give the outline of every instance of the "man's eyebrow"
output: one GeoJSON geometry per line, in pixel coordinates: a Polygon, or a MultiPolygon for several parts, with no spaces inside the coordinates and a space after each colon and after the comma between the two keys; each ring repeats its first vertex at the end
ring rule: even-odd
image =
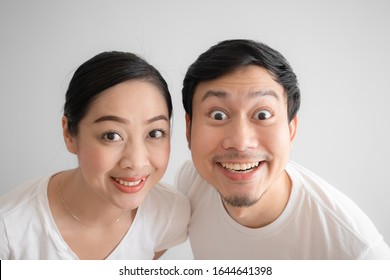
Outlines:
{"type": "Polygon", "coordinates": [[[213,97],[226,98],[228,95],[229,94],[223,91],[208,90],[204,95],[201,100],[201,102],[202,102],[208,98],[213,97]]]}
{"type": "Polygon", "coordinates": [[[275,91],[271,90],[261,90],[259,91],[255,91],[250,93],[249,96],[251,98],[267,96],[272,96],[276,98],[278,101],[279,99],[279,98],[275,91]]]}
{"type": "MultiPolygon", "coordinates": [[[[256,91],[250,92],[251,93],[247,96],[250,98],[253,98],[267,96],[272,96],[278,100],[279,100],[279,98],[275,91],[271,90],[258,90],[260,91],[256,91]]],[[[220,91],[210,90],[206,92],[202,98],[202,102],[208,98],[210,97],[227,98],[229,95],[229,93],[222,91],[220,91]]]]}

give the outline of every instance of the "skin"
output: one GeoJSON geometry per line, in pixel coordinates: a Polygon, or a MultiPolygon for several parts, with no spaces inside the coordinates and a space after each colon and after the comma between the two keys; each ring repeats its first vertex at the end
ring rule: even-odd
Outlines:
{"type": "MultiPolygon", "coordinates": [[[[167,167],[170,150],[170,124],[166,103],[158,88],[147,82],[136,80],[131,80],[116,85],[102,92],[91,104],[85,117],[80,121],[78,135],[69,134],[67,118],[64,116],[62,121],[64,138],[68,151],[76,155],[79,163],[78,168],[64,172],[53,177],[49,189],[49,203],[56,223],[64,239],[76,254],[82,259],[104,259],[115,249],[129,229],[134,219],[138,207],[152,187],[161,179],[167,167]],[[76,221],[61,202],[57,188],[59,179],[64,200],[69,207],[80,219],[82,223],[76,221]],[[117,217],[121,218],[119,222],[115,222],[117,217]]],[[[157,252],[156,257],[160,256],[163,252],[157,252]]]]}
{"type": "Polygon", "coordinates": [[[292,143],[295,137],[297,125],[297,116],[289,123],[287,113],[287,102],[283,87],[274,80],[266,70],[258,66],[251,65],[239,69],[234,72],[213,80],[199,83],[194,94],[192,119],[186,114],[187,138],[194,164],[200,175],[220,193],[226,210],[234,220],[247,227],[256,228],[264,226],[275,220],[282,212],[288,201],[291,189],[291,181],[284,169],[289,157],[292,143]]]}

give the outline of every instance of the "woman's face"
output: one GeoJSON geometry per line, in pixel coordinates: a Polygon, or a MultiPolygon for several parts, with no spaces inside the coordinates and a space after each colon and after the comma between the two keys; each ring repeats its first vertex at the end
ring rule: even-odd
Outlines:
{"type": "Polygon", "coordinates": [[[162,177],[167,167],[170,151],[170,123],[166,101],[158,88],[152,84],[141,80],[131,80],[116,85],[104,91],[90,104],[87,114],[79,123],[77,136],[66,139],[68,150],[78,156],[80,174],[84,184],[90,188],[102,198],[123,209],[134,209],[139,206],[148,192],[162,177]]]}

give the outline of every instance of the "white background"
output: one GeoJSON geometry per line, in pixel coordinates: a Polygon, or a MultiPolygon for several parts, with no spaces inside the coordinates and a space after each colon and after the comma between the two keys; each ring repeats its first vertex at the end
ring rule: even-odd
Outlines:
{"type": "MultiPolygon", "coordinates": [[[[100,52],[110,50],[130,51],[142,56],[159,69],[169,84],[174,103],[173,141],[171,159],[164,181],[173,184],[176,170],[190,156],[184,136],[184,111],[181,104],[181,85],[187,68],[202,52],[221,40],[236,38],[246,38],[261,41],[280,51],[289,61],[298,76],[302,93],[302,105],[299,115],[299,129],[293,152],[292,159],[315,172],[353,199],[370,217],[384,236],[386,242],[390,243],[389,201],[390,193],[389,164],[390,148],[389,103],[390,59],[390,2],[377,0],[318,1],[208,0],[193,1],[175,0],[156,1],[134,0],[100,1],[64,0],[0,0],[0,124],[1,138],[0,153],[1,195],[27,179],[77,166],[77,159],[66,151],[61,134],[61,118],[65,92],[73,72],[81,63],[100,52]]],[[[187,243],[168,252],[165,258],[192,258],[187,243]]]]}

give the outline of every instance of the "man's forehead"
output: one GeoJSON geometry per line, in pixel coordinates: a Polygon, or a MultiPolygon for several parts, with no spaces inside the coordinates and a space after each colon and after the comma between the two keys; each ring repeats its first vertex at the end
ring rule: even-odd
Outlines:
{"type": "MultiPolygon", "coordinates": [[[[277,92],[271,89],[266,89],[264,90],[259,90],[249,91],[245,93],[242,97],[249,99],[254,99],[264,97],[272,97],[279,101],[280,97],[277,92]]],[[[217,90],[208,90],[203,93],[204,94],[200,93],[201,101],[202,102],[206,101],[211,98],[216,97],[214,98],[227,99],[234,97],[234,93],[230,92],[231,91],[217,90]]]]}
{"type": "Polygon", "coordinates": [[[253,65],[242,67],[235,70],[226,74],[211,80],[203,81],[199,82],[197,88],[204,88],[217,90],[219,86],[220,88],[242,87],[259,87],[263,86],[274,87],[282,87],[266,69],[259,66],[253,65]]]}

